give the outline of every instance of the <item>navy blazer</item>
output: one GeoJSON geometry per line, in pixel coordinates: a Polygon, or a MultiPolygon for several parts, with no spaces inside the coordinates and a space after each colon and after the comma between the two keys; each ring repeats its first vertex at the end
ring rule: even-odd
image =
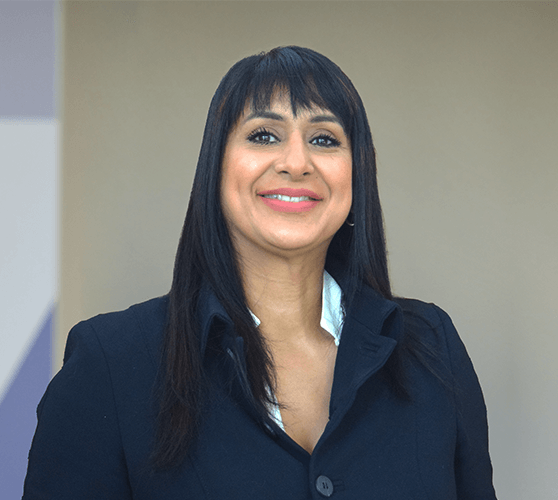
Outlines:
{"type": "Polygon", "coordinates": [[[309,499],[454,500],[493,500],[492,470],[488,452],[486,411],[481,391],[468,355],[448,316],[436,306],[412,300],[388,301],[365,286],[347,312],[336,361],[330,407],[330,419],[311,456],[269,418],[259,417],[247,398],[242,375],[244,367],[242,340],[236,337],[230,319],[212,293],[205,293],[200,302],[203,340],[218,332],[224,349],[209,349],[203,341],[205,367],[214,383],[199,437],[183,464],[172,472],[151,472],[148,458],[154,437],[155,398],[153,394],[159,366],[159,352],[166,317],[167,297],[157,298],[122,311],[98,316],[74,326],[68,338],[63,369],[52,380],[38,408],[38,424],[29,457],[29,464],[23,499],[69,499],[296,500],[309,499]],[[404,324],[411,325],[435,354],[429,370],[411,356],[407,368],[411,401],[395,396],[381,370],[404,334],[404,324]]]}

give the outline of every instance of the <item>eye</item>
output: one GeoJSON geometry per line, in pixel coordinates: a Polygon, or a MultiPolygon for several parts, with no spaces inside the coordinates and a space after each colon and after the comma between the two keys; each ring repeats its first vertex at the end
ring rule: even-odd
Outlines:
{"type": "Polygon", "coordinates": [[[279,142],[279,139],[275,135],[264,128],[260,128],[250,133],[247,139],[251,142],[258,144],[269,144],[279,142]]]}
{"type": "Polygon", "coordinates": [[[330,135],[326,134],[321,134],[311,139],[310,143],[317,146],[326,148],[337,147],[341,145],[340,141],[334,137],[330,135]]]}

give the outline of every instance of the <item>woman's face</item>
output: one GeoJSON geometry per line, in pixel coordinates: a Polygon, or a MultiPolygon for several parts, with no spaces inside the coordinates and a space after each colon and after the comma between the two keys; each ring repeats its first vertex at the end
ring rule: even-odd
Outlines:
{"type": "Polygon", "coordinates": [[[352,160],[351,145],[338,119],[330,111],[318,108],[299,109],[295,118],[288,98],[274,100],[267,112],[255,113],[248,106],[228,136],[222,166],[221,203],[235,249],[243,256],[255,250],[286,256],[321,250],[325,253],[332,238],[348,216],[352,202],[352,160]]]}

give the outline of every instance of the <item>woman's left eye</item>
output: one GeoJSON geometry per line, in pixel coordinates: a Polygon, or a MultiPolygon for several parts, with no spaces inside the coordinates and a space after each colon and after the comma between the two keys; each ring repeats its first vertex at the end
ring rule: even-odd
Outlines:
{"type": "Polygon", "coordinates": [[[338,147],[341,143],[334,137],[326,134],[322,134],[313,138],[310,142],[314,145],[327,148],[332,147],[338,147]]]}

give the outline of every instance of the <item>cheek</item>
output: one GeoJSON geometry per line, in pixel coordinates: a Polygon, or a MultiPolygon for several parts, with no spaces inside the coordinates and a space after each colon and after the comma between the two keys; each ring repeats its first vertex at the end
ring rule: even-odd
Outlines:
{"type": "Polygon", "coordinates": [[[349,208],[352,204],[352,162],[346,162],[342,164],[344,165],[339,165],[336,171],[337,174],[335,179],[333,181],[337,187],[339,191],[339,195],[343,198],[345,204],[348,204],[349,208]]]}
{"type": "Polygon", "coordinates": [[[234,160],[230,154],[225,154],[222,165],[220,189],[220,196],[223,213],[227,222],[230,222],[235,210],[235,198],[234,193],[238,191],[235,181],[235,174],[234,176],[235,165],[234,160]]]}
{"type": "Polygon", "coordinates": [[[250,155],[238,151],[231,147],[224,155],[221,174],[220,196],[223,213],[228,223],[234,226],[238,225],[239,221],[250,207],[252,197],[253,185],[253,181],[255,177],[253,163],[250,155]]]}
{"type": "Polygon", "coordinates": [[[239,182],[241,182],[243,178],[241,164],[238,155],[234,155],[234,150],[226,152],[223,160],[221,176],[221,196],[222,200],[230,200],[239,189],[239,182]]]}
{"type": "Polygon", "coordinates": [[[232,237],[239,231],[243,221],[241,215],[244,211],[239,201],[239,197],[235,195],[235,188],[231,183],[231,179],[228,179],[223,171],[223,175],[221,185],[220,199],[222,212],[230,235],[232,237]]]}
{"type": "Polygon", "coordinates": [[[241,151],[235,151],[234,149],[224,156],[222,171],[222,189],[240,190],[249,188],[254,179],[257,175],[258,171],[258,162],[254,155],[241,151]]]}

